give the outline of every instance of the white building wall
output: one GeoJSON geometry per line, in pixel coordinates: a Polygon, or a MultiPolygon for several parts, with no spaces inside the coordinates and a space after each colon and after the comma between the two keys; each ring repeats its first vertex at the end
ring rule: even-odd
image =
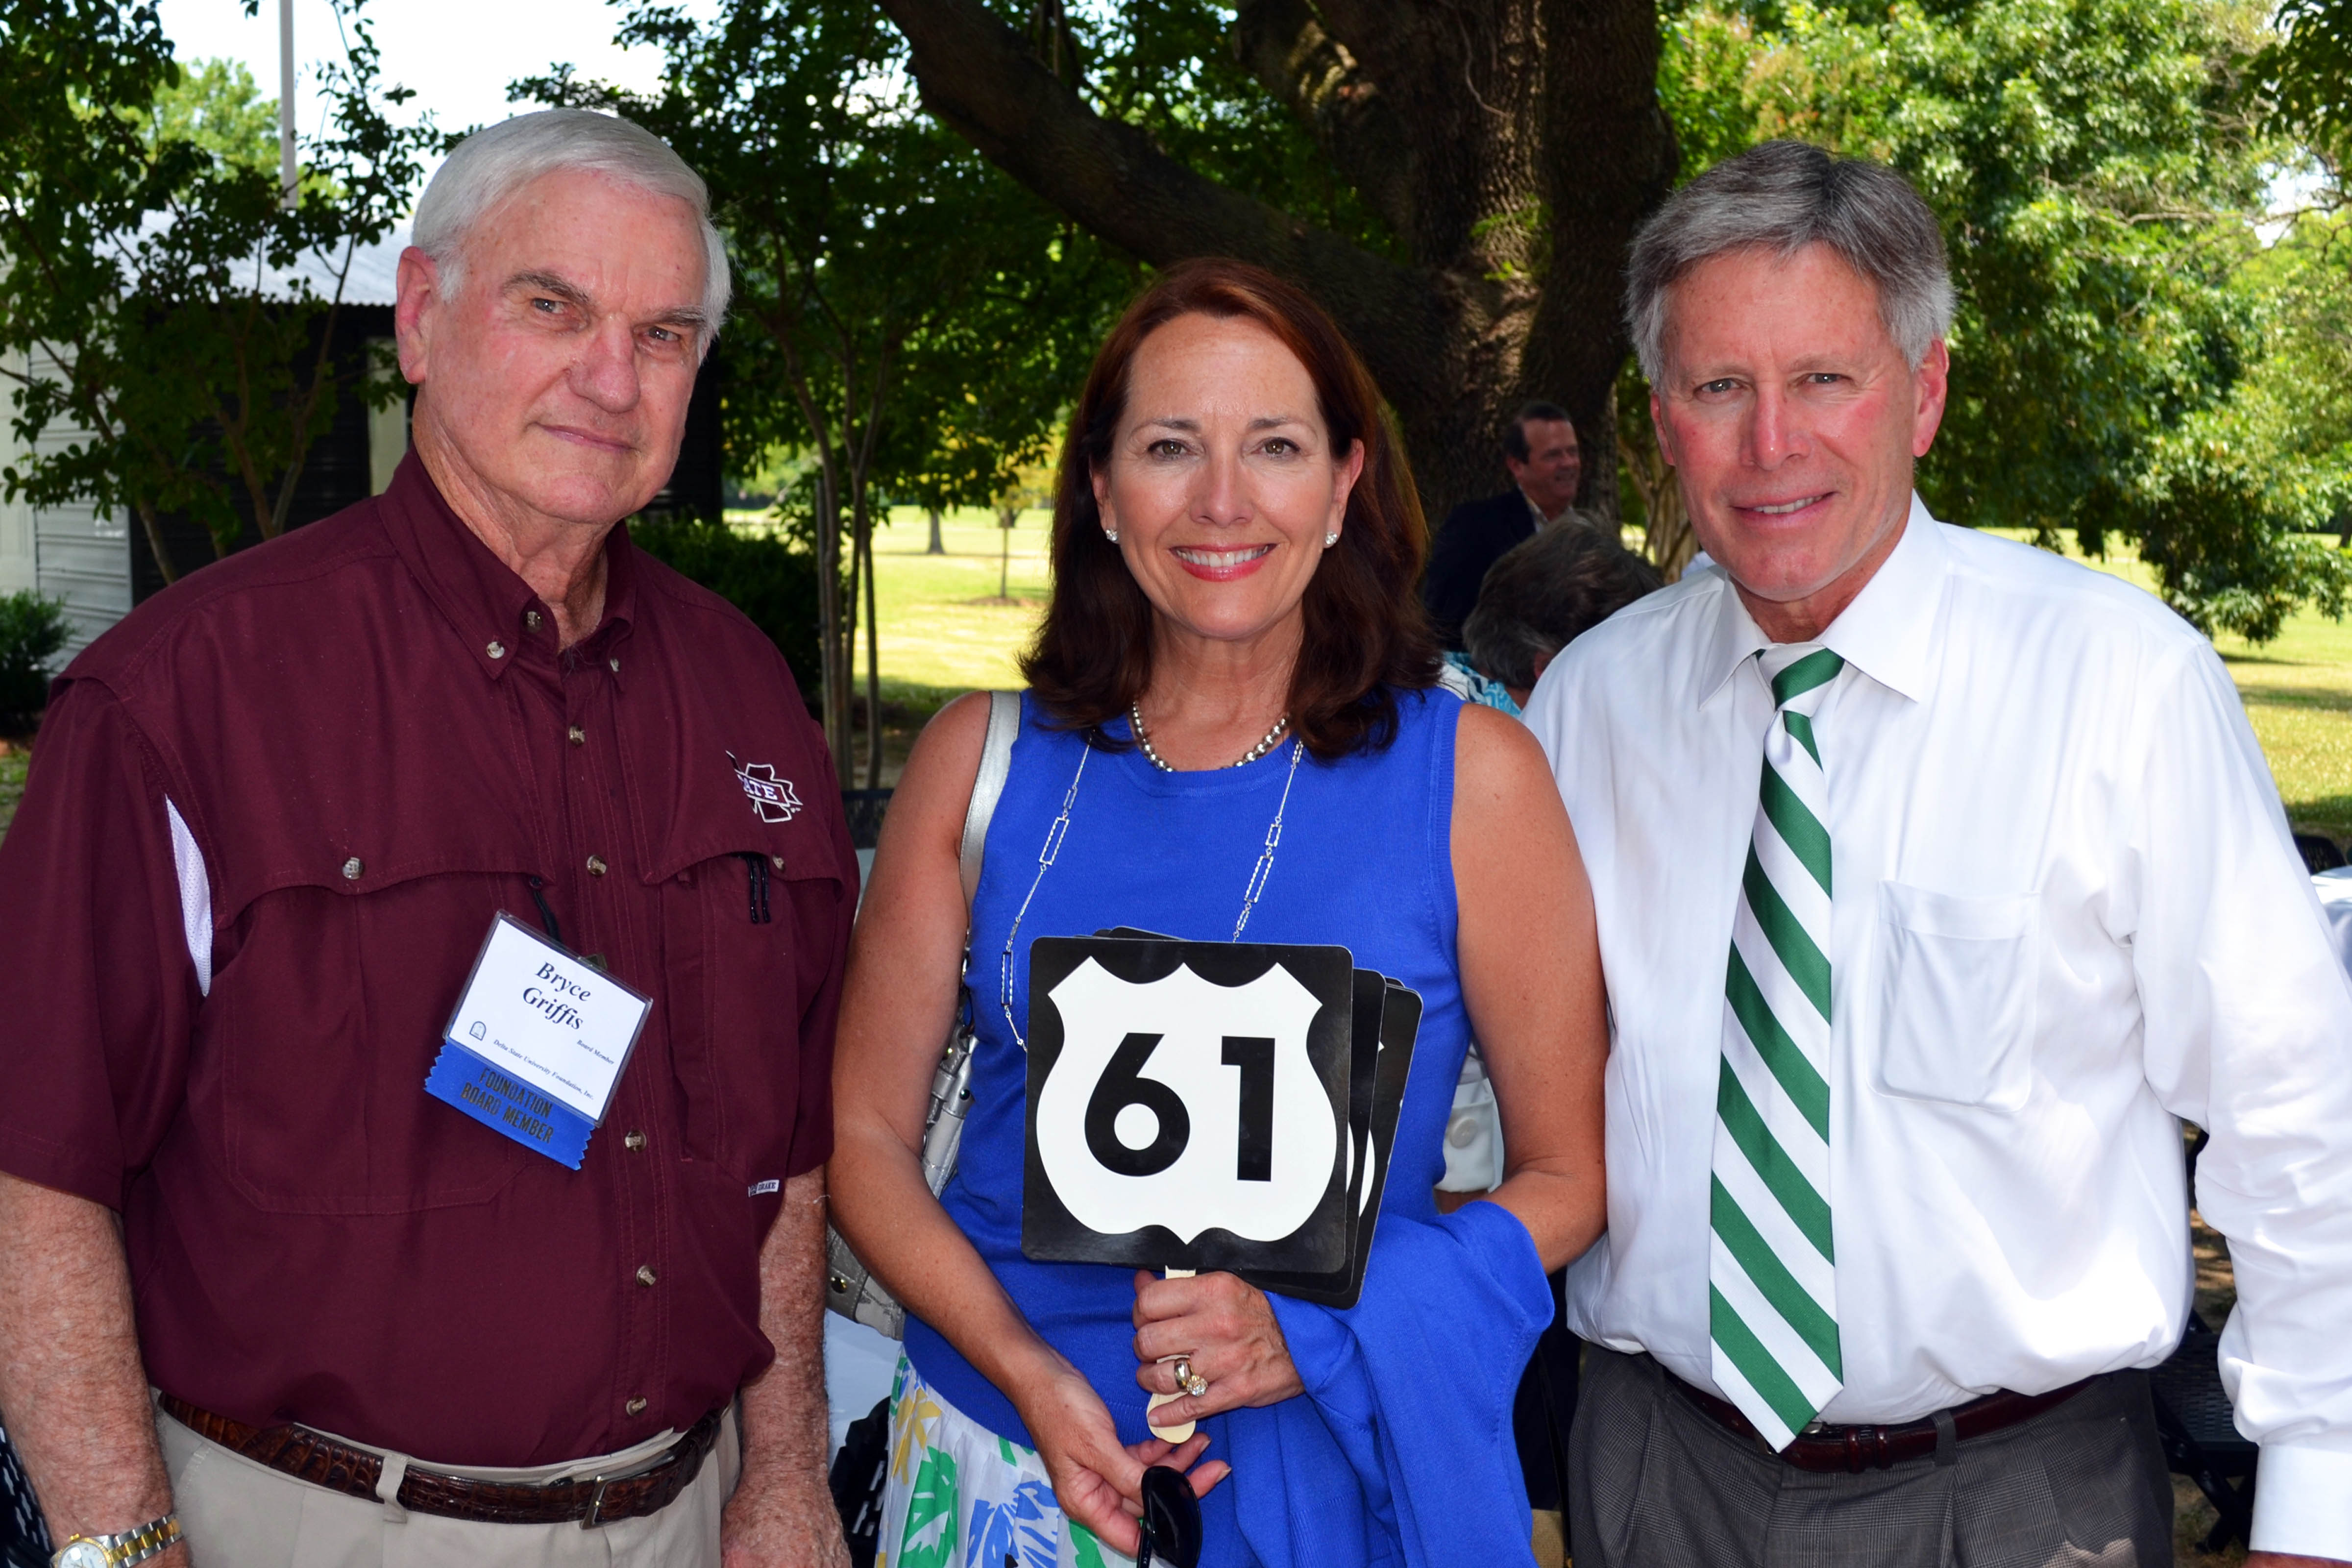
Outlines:
{"type": "MultiPolygon", "coordinates": [[[[384,494],[410,444],[409,407],[404,395],[383,407],[372,407],[369,411],[370,458],[372,494],[384,494]]],[[[366,344],[369,354],[389,360],[394,346],[394,339],[368,339],[366,344]]],[[[397,370],[372,370],[372,380],[400,382],[397,370]]]]}
{"type": "MultiPolygon", "coordinates": [[[[21,500],[0,500],[0,596],[36,587],[37,568],[31,509],[21,500]]],[[[22,447],[14,434],[14,405],[5,390],[15,384],[0,375],[0,469],[18,465],[22,447]]],[[[22,356],[11,355],[4,368],[15,371],[22,363],[22,356]]]]}
{"type": "MultiPolygon", "coordinates": [[[[66,653],[69,657],[127,615],[131,606],[130,534],[124,524],[84,503],[52,509],[33,509],[19,501],[0,503],[0,593],[30,587],[64,601],[72,629],[66,653]]],[[[0,420],[0,449],[13,464],[24,451],[13,434],[14,399],[10,399],[0,420]]],[[[62,449],[83,433],[53,425],[40,438],[37,451],[62,449]]]]}

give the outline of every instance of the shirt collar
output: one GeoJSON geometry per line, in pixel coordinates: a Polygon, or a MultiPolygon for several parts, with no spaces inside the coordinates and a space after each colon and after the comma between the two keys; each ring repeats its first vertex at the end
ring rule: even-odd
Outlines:
{"type": "MultiPolygon", "coordinates": [[[[1817,640],[1881,684],[1915,701],[1924,698],[1928,681],[1928,658],[1937,617],[1932,612],[1948,557],[1937,521],[1915,491],[1900,540],[1866,584],[1817,640]]],[[[1744,661],[1772,644],[1756,624],[1727,575],[1718,595],[1717,612],[1700,665],[1699,705],[1709,701],[1744,661]]]]}
{"type": "MultiPolygon", "coordinates": [[[[526,582],[498,558],[448,505],[413,449],[403,459],[380,502],[380,514],[394,545],[425,592],[458,632],[478,668],[496,680],[528,651],[552,660],[559,651],[556,618],[526,582]]],[[[608,647],[632,620],[635,607],[635,551],[623,526],[614,526],[605,540],[607,583],[603,620],[580,648],[608,647]]]]}

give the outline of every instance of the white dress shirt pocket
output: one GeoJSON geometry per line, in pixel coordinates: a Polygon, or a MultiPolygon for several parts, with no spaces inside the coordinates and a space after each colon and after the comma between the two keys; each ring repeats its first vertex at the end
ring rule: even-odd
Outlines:
{"type": "Polygon", "coordinates": [[[2039,900],[2033,895],[1961,897],[1888,880],[1879,884],[1879,1047],[1874,1075],[1878,1088],[1890,1095],[2005,1110],[2021,1109],[2030,1090],[2039,941],[2039,900]]]}

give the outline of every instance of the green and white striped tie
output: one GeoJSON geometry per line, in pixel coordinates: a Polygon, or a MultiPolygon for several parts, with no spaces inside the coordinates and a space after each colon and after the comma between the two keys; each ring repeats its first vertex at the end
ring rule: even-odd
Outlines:
{"type": "Polygon", "coordinates": [[[1785,1446],[1843,1386],[1831,1219],[1830,1110],[1832,853],[1825,780],[1811,719],[1844,665],[1825,647],[1773,647],[1760,657],[1777,707],[1764,746],[1759,804],[1742,879],[1729,960],[1712,1165],[1709,1291],[1713,1375],[1718,1386],[1777,1449],[1785,1446]]]}

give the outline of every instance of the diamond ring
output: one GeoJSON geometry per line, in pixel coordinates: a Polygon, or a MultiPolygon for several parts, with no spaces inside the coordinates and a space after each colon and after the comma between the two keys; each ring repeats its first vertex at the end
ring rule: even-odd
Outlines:
{"type": "Polygon", "coordinates": [[[1205,1395],[1209,1387],[1208,1381],[1193,1371],[1190,1363],[1189,1355],[1181,1354],[1173,1358],[1173,1376],[1180,1391],[1196,1398],[1205,1395]]]}

